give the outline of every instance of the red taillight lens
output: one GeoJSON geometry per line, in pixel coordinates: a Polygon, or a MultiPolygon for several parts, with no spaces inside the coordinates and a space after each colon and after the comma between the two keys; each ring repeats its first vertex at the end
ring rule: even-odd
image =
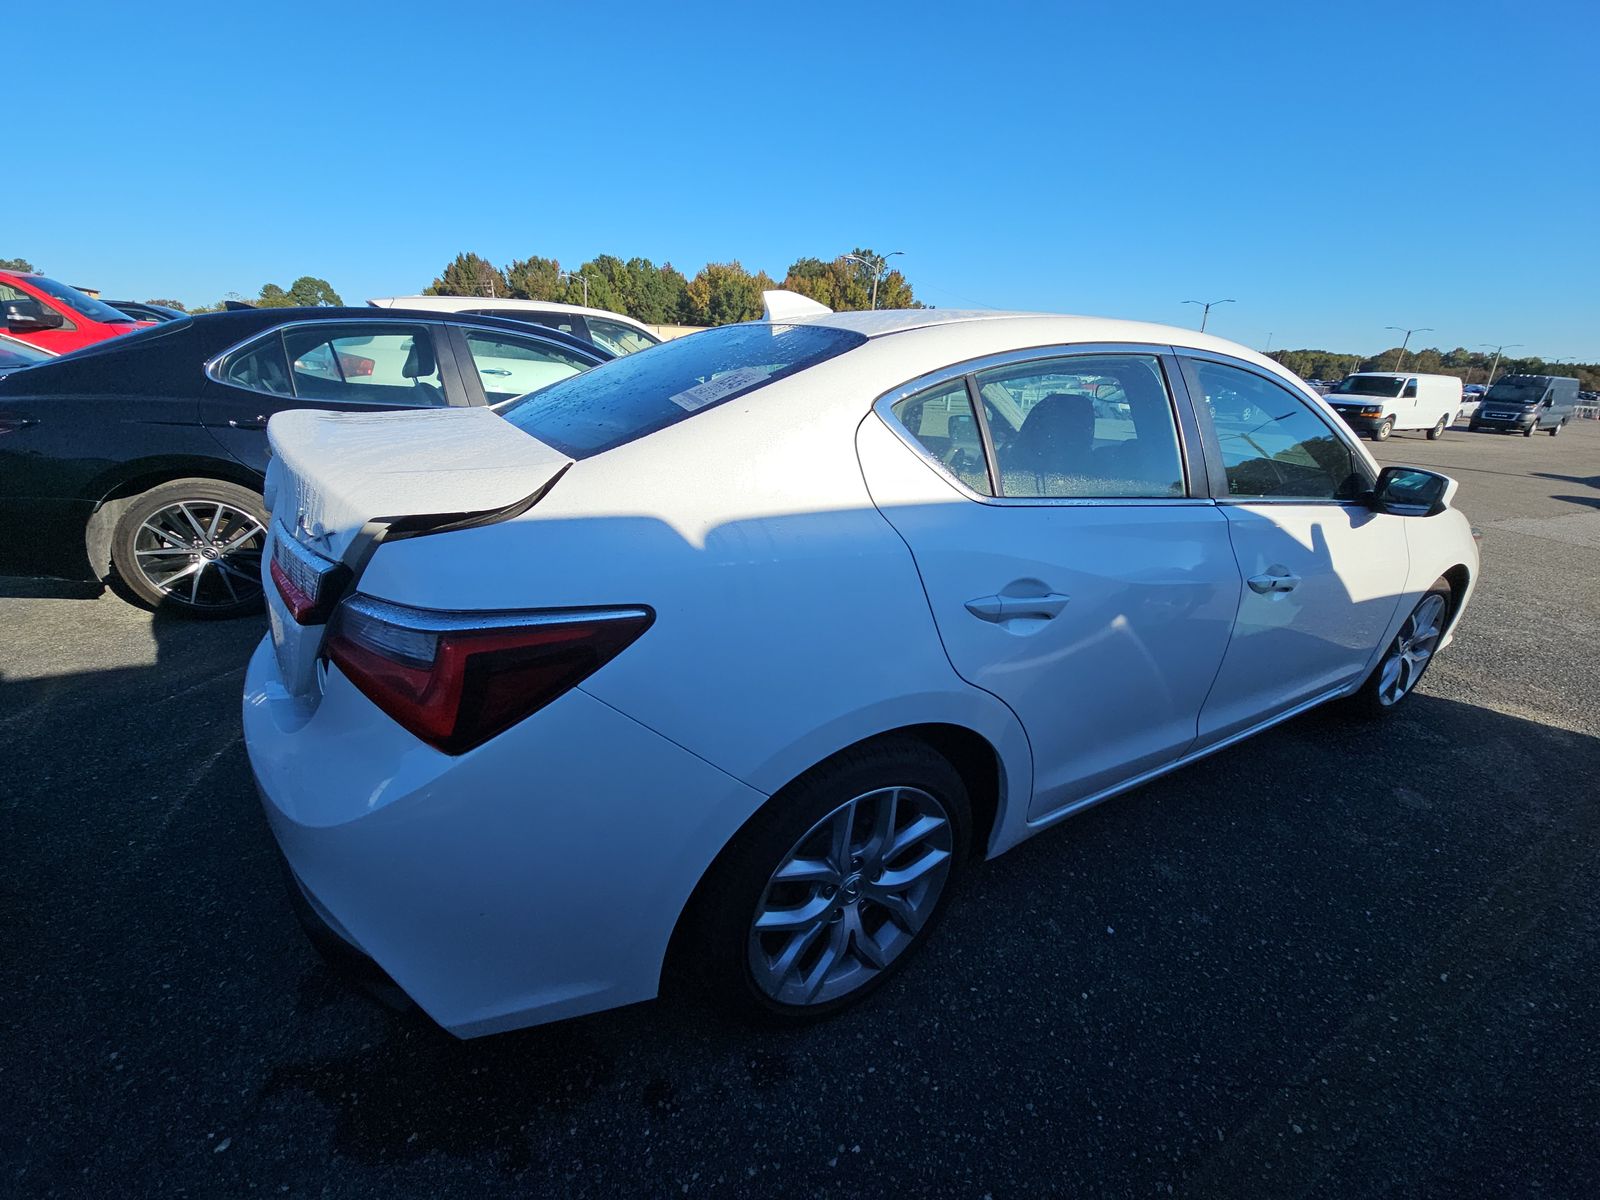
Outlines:
{"type": "Polygon", "coordinates": [[[342,564],[313,553],[280,531],[275,536],[269,573],[295,622],[302,625],[322,623],[327,620],[345,587],[350,572],[342,564]]]}
{"type": "Polygon", "coordinates": [[[370,377],[374,372],[375,361],[366,357],[345,353],[339,353],[339,364],[344,378],[359,377],[370,377]]]}
{"type": "Polygon", "coordinates": [[[514,614],[451,614],[411,609],[356,595],[339,606],[324,652],[364,694],[410,732],[447,753],[458,754],[483,743],[558,698],[617,655],[649,627],[654,615],[642,608],[514,614]]]}

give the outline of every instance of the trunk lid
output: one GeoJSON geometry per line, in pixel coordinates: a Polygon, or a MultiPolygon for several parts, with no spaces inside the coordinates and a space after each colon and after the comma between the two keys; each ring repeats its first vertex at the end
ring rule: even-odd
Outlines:
{"type": "Polygon", "coordinates": [[[311,695],[326,616],[311,624],[298,624],[272,576],[272,562],[294,566],[296,578],[352,578],[382,537],[446,529],[512,515],[533,502],[573,461],[482,407],[356,414],[300,409],[276,413],[267,425],[271,452],[264,495],[273,519],[263,568],[270,630],[285,684],[295,696],[311,695]],[[292,540],[295,550],[276,545],[280,538],[292,540]]]}

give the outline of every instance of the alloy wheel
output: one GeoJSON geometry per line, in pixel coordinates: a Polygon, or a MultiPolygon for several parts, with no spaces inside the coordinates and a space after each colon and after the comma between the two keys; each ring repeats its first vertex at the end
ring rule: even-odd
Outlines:
{"type": "Polygon", "coordinates": [[[257,598],[262,593],[261,559],[267,531],[251,513],[222,501],[196,499],[176,502],[157,511],[140,525],[134,537],[134,551],[139,571],[150,586],[171,600],[194,608],[229,608],[257,598]]]}
{"type": "Polygon", "coordinates": [[[935,910],[950,873],[955,840],[948,812],[931,793],[915,787],[886,787],[857,796],[823,817],[795,843],[766,883],[748,934],[748,959],[756,984],[769,998],[782,1004],[806,1006],[828,1003],[865,986],[911,946],[935,910]]]}
{"type": "Polygon", "coordinates": [[[1446,609],[1445,597],[1435,593],[1425,597],[1405,622],[1380,667],[1377,693],[1380,704],[1393,706],[1413,689],[1437,649],[1442,632],[1446,609]]]}

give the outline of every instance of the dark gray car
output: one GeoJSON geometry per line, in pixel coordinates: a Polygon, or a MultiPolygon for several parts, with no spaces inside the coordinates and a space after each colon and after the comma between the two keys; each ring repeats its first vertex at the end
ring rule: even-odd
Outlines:
{"type": "Polygon", "coordinates": [[[1471,431],[1485,429],[1522,433],[1526,438],[1536,432],[1546,432],[1553,436],[1572,418],[1579,391],[1577,378],[1540,375],[1508,375],[1495,382],[1484,396],[1469,425],[1471,431]]]}

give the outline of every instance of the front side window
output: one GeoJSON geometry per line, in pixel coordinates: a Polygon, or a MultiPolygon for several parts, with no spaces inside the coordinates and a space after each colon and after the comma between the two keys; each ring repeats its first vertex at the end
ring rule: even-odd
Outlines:
{"type": "Polygon", "coordinates": [[[1314,500],[1354,500],[1370,483],[1352,451],[1297,395],[1253,372],[1217,363],[1195,360],[1194,367],[1201,395],[1209,411],[1220,445],[1230,496],[1242,498],[1300,498],[1314,500]]]}
{"type": "Polygon", "coordinates": [[[620,322],[603,318],[588,316],[585,320],[592,342],[617,355],[633,353],[659,344],[659,340],[638,329],[620,322]]]}
{"type": "Polygon", "coordinates": [[[993,495],[981,439],[964,377],[899,401],[892,406],[893,415],[931,457],[974,492],[987,496],[993,495]]]}
{"type": "Polygon", "coordinates": [[[432,336],[425,327],[385,325],[347,326],[317,324],[284,330],[283,335],[295,396],[307,399],[386,404],[398,407],[443,405],[447,403],[439,374],[432,336]]]}
{"type": "Polygon", "coordinates": [[[1187,494],[1173,407],[1158,357],[1150,355],[1115,354],[1066,357],[992,369],[975,375],[993,448],[1000,495],[1010,498],[1172,498],[1187,494]]]}
{"type": "Polygon", "coordinates": [[[864,334],[824,326],[752,323],[722,326],[662,344],[648,354],[623,356],[512,402],[500,415],[546,445],[579,459],[619,446],[683,421],[694,414],[735,399],[866,343],[864,334]]]}
{"type": "Polygon", "coordinates": [[[1416,398],[1418,394],[1418,385],[1417,381],[1413,379],[1406,382],[1404,389],[1401,395],[1402,398],[1416,398]]]}
{"type": "Polygon", "coordinates": [[[592,364],[569,351],[535,339],[497,332],[465,330],[466,341],[487,400],[491,404],[496,404],[539,389],[587,369],[592,364]]]}

